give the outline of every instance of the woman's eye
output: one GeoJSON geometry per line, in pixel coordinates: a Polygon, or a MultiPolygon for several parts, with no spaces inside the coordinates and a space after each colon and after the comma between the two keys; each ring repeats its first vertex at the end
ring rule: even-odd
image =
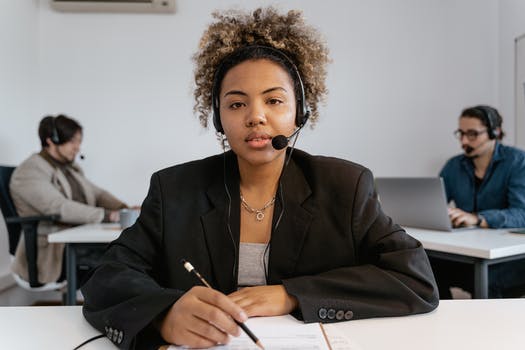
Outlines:
{"type": "Polygon", "coordinates": [[[271,98],[273,99],[269,99],[268,102],[271,104],[278,104],[283,103],[283,101],[279,99],[275,98],[271,98]]]}
{"type": "Polygon", "coordinates": [[[239,102],[233,102],[235,103],[231,103],[230,106],[231,109],[237,109],[243,106],[243,103],[239,102]]]}

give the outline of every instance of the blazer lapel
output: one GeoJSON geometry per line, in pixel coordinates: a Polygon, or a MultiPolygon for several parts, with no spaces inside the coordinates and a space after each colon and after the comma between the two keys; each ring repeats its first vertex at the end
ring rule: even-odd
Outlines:
{"type": "Polygon", "coordinates": [[[71,173],[71,174],[77,181],[82,188],[85,197],[88,205],[95,206],[96,206],[96,197],[94,192],[92,188],[86,181],[85,177],[82,176],[78,171],[74,170],[73,170],[69,172],[71,173]]]}
{"type": "Polygon", "coordinates": [[[54,168],[54,172],[52,180],[56,188],[62,189],[62,192],[66,198],[71,199],[72,197],[72,191],[68,181],[63,172],[59,170],[56,168],[54,168]]]}
{"type": "Polygon", "coordinates": [[[231,151],[225,154],[227,158],[226,167],[226,179],[222,176],[217,176],[215,182],[207,189],[207,195],[214,208],[209,212],[201,217],[201,219],[211,261],[211,269],[214,275],[213,286],[226,293],[236,290],[237,280],[238,249],[240,236],[239,235],[240,230],[239,225],[240,220],[239,215],[239,178],[238,169],[235,157],[231,151]],[[231,204],[225,187],[226,183],[231,199],[231,204]]]}
{"type": "Polygon", "coordinates": [[[277,205],[274,211],[274,227],[282,210],[283,212],[282,217],[278,226],[272,233],[270,244],[270,248],[268,282],[270,284],[281,283],[282,279],[293,274],[299,257],[309,228],[312,220],[312,214],[303,207],[303,203],[311,194],[311,190],[301,170],[292,160],[284,170],[281,180],[282,189],[277,193],[284,203],[284,210],[281,206],[281,201],[276,201],[277,205]]]}

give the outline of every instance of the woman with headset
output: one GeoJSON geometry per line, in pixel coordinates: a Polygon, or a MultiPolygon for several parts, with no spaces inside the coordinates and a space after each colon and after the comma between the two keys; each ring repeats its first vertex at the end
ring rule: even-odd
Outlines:
{"type": "Polygon", "coordinates": [[[291,314],[306,322],[332,322],[373,317],[406,315],[431,311],[439,304],[434,278],[423,247],[381,211],[373,186],[373,175],[364,167],[346,160],[310,155],[287,145],[307,121],[315,123],[319,115],[317,106],[326,93],[325,80],[328,51],[318,32],[306,24],[298,10],[281,14],[272,7],[250,13],[227,11],[214,14],[215,20],[205,31],[195,57],[195,107],[203,126],[208,126],[210,113],[217,132],[230,149],[211,157],[175,166],[155,173],[138,221],[110,246],[101,264],[82,289],[85,296],[84,313],[87,320],[122,348],[154,348],[166,342],[200,348],[229,342],[229,336],[240,334],[235,321],[244,322],[248,317],[291,314]],[[199,287],[179,262],[187,258],[215,289],[199,287]]]}
{"type": "MultiPolygon", "coordinates": [[[[65,245],[60,243],[48,243],[47,236],[51,233],[80,224],[104,222],[117,222],[119,218],[119,210],[128,206],[110,193],[91,182],[85,175],[82,169],[75,161],[80,149],[83,137],[83,127],[75,120],[64,115],[44,117],[39,124],[38,132],[42,149],[25,160],[15,169],[10,181],[10,192],[18,214],[22,216],[34,216],[60,214],[59,220],[54,222],[41,222],[38,226],[38,251],[37,256],[38,276],[33,276],[40,284],[64,280],[65,266],[63,260],[65,245]]],[[[19,242],[11,269],[26,281],[31,282],[28,266],[24,237],[22,236],[19,242]]],[[[85,275],[84,271],[95,264],[101,250],[94,248],[78,249],[78,263],[81,276],[85,275]]]]}

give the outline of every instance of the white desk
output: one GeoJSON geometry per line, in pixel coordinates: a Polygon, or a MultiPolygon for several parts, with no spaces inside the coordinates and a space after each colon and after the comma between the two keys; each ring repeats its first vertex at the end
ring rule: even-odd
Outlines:
{"type": "Polygon", "coordinates": [[[440,306],[432,313],[403,317],[371,319],[344,322],[333,326],[356,344],[355,350],[377,350],[392,349],[415,350],[471,350],[516,350],[525,348],[525,338],[523,330],[523,323],[525,319],[525,299],[488,299],[484,300],[444,300],[440,302],[440,306]]]}
{"type": "MultiPolygon", "coordinates": [[[[423,349],[430,350],[454,349],[471,350],[516,350],[524,348],[525,340],[523,329],[525,322],[525,299],[492,299],[490,300],[450,300],[442,301],[438,309],[431,313],[411,316],[357,320],[325,325],[327,335],[332,341],[337,337],[346,339],[347,344],[343,346],[332,343],[333,350],[379,350],[390,349],[419,350],[423,349]]],[[[54,307],[0,307],[0,349],[71,349],[99,333],[84,320],[80,306],[54,307]]],[[[108,339],[102,338],[85,345],[81,350],[100,349],[115,349],[108,339]]],[[[256,326],[251,329],[257,334],[256,326]]]]}
{"type": "Polygon", "coordinates": [[[507,261],[521,259],[525,258],[525,235],[510,233],[504,229],[481,229],[463,230],[451,232],[430,230],[416,228],[406,227],[406,231],[412,236],[420,241],[429,255],[438,258],[474,264],[474,298],[488,298],[488,266],[507,261]]]}
{"type": "Polygon", "coordinates": [[[119,224],[110,223],[112,224],[88,224],[79,226],[53,233],[48,236],[49,243],[66,243],[66,276],[67,284],[66,305],[76,305],[76,299],[77,280],[76,271],[76,255],[75,248],[79,245],[106,244],[118,238],[121,233],[121,229],[119,224]]]}
{"type": "MultiPolygon", "coordinates": [[[[83,317],[80,306],[36,306],[32,307],[0,307],[0,349],[40,349],[44,350],[59,349],[72,349],[88,339],[99,334],[83,317]]],[[[113,350],[117,348],[106,338],[94,340],[80,349],[85,350],[96,349],[105,350],[113,350]]]]}
{"type": "MultiPolygon", "coordinates": [[[[449,232],[406,227],[407,232],[422,243],[429,256],[455,261],[470,263],[474,265],[474,298],[488,298],[488,266],[496,263],[525,258],[525,235],[509,233],[505,230],[478,229],[449,232]]],[[[66,243],[66,276],[68,283],[68,287],[66,305],[74,305],[77,285],[75,246],[82,244],[103,244],[111,242],[120,235],[121,231],[119,224],[87,224],[48,235],[48,241],[52,243],[66,243]]]]}
{"type": "Polygon", "coordinates": [[[53,233],[48,236],[48,241],[51,243],[108,243],[118,238],[122,230],[121,229],[118,223],[101,223],[97,224],[89,224],[77,226],[72,228],[66,229],[53,233]]]}

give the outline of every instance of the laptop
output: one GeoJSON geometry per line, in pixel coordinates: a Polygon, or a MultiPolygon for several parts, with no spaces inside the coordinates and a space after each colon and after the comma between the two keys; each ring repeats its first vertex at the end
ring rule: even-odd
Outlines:
{"type": "Polygon", "coordinates": [[[454,230],[448,215],[446,196],[444,185],[442,178],[438,177],[380,177],[375,180],[376,189],[382,208],[386,215],[390,216],[394,222],[403,226],[415,227],[435,230],[450,231],[454,230]]]}

